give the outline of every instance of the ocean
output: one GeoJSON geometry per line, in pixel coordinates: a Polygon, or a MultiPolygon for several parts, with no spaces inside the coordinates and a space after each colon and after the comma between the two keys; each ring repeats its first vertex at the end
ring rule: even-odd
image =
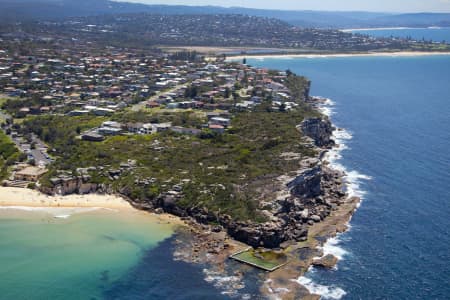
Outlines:
{"type": "Polygon", "coordinates": [[[324,299],[450,299],[450,191],[450,56],[392,57],[289,58],[247,59],[247,63],[257,66],[283,70],[289,69],[296,73],[305,75],[312,80],[312,94],[329,98],[328,105],[323,109],[330,115],[335,125],[346,130],[338,133],[339,149],[328,154],[335,166],[347,172],[351,192],[362,197],[363,201],[351,220],[351,229],[325,245],[326,251],[342,257],[336,270],[326,271],[313,268],[299,280],[313,292],[321,294],[324,299]]]}
{"type": "Polygon", "coordinates": [[[438,27],[434,28],[390,28],[382,29],[384,28],[376,29],[360,29],[352,30],[351,33],[356,33],[368,35],[378,37],[396,37],[405,38],[410,37],[416,40],[424,40],[429,41],[440,42],[444,41],[450,44],[450,28],[446,27],[438,27]]]}
{"type": "Polygon", "coordinates": [[[129,271],[131,267],[137,264],[148,250],[154,248],[161,242],[173,234],[172,226],[160,223],[155,219],[141,213],[117,212],[111,210],[81,209],[77,211],[61,212],[62,209],[34,209],[22,210],[1,208],[0,216],[0,299],[98,299],[129,271]]]}
{"type": "Polygon", "coordinates": [[[262,273],[233,261],[228,262],[225,272],[217,272],[206,265],[198,264],[194,265],[175,259],[176,241],[182,241],[190,237],[177,231],[175,227],[145,212],[136,212],[86,208],[74,209],[46,208],[8,208],[2,207],[0,213],[0,300],[7,300],[60,300],[74,300],[85,299],[90,300],[111,299],[150,300],[170,299],[176,300],[199,299],[258,299],[259,284],[262,273]],[[243,281],[234,272],[239,269],[245,271],[246,275],[243,281]]]}

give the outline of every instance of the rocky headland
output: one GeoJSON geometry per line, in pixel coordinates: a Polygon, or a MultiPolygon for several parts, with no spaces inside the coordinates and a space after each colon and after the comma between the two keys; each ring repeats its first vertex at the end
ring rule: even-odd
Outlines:
{"type": "MultiPolygon", "coordinates": [[[[262,293],[268,296],[275,296],[285,299],[314,299],[315,295],[310,295],[307,289],[303,288],[296,282],[292,280],[301,276],[312,265],[331,267],[336,264],[336,258],[329,256],[322,257],[321,247],[327,239],[346,229],[346,225],[360,199],[347,197],[345,187],[344,174],[332,168],[323,158],[325,153],[335,145],[332,135],[335,128],[326,116],[305,119],[297,127],[304,137],[304,143],[315,149],[318,155],[314,158],[305,158],[300,162],[298,171],[277,177],[267,192],[271,196],[260,203],[259,208],[265,216],[266,221],[261,223],[254,221],[237,221],[228,215],[209,210],[200,206],[185,208],[178,205],[183,196],[182,189],[164,193],[148,201],[133,198],[129,189],[125,187],[117,192],[136,208],[157,213],[168,213],[179,217],[189,225],[188,232],[190,243],[179,243],[175,258],[194,263],[209,263],[218,272],[224,269],[227,258],[232,254],[247,247],[274,249],[285,253],[288,258],[288,263],[278,270],[267,275],[268,280],[263,284],[262,293]]],[[[52,179],[52,187],[42,187],[41,191],[50,195],[56,195],[98,193],[113,193],[113,188],[109,185],[92,183],[86,171],[82,176],[63,175],[52,179]]],[[[112,179],[133,166],[132,161],[118,169],[106,171],[112,179]]],[[[78,170],[81,175],[84,170],[78,170]]]]}

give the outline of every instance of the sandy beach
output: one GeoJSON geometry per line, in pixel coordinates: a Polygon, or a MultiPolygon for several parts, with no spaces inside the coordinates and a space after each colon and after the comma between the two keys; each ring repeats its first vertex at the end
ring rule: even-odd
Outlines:
{"type": "Polygon", "coordinates": [[[186,225],[184,221],[175,216],[167,214],[156,214],[150,213],[136,209],[130,205],[127,201],[120,197],[115,195],[106,195],[94,194],[78,195],[56,196],[49,196],[34,190],[28,189],[9,187],[0,187],[0,208],[23,208],[37,209],[40,211],[44,210],[53,213],[66,216],[76,213],[90,212],[93,209],[102,208],[119,212],[148,214],[149,216],[156,217],[159,222],[169,223],[175,225],[186,225]]]}
{"type": "Polygon", "coordinates": [[[450,52],[420,52],[406,51],[404,52],[382,52],[360,53],[336,54],[277,54],[269,55],[271,54],[257,55],[241,55],[233,56],[229,55],[227,58],[228,61],[239,60],[246,58],[258,59],[277,58],[283,58],[287,59],[296,58],[322,58],[331,57],[329,58],[338,57],[410,57],[423,56],[450,55],[450,52]]]}
{"type": "Polygon", "coordinates": [[[345,32],[349,32],[368,31],[373,31],[392,30],[406,30],[425,29],[441,29],[444,27],[435,26],[432,26],[428,27],[386,27],[360,28],[356,28],[340,29],[340,31],[345,32]]]}
{"type": "Polygon", "coordinates": [[[115,209],[133,209],[131,205],[122,198],[112,195],[99,195],[95,194],[83,195],[51,196],[46,195],[34,190],[10,187],[0,187],[0,206],[15,206],[38,207],[99,207],[115,209]]]}
{"type": "Polygon", "coordinates": [[[417,28],[411,27],[376,27],[372,28],[368,27],[370,28],[360,28],[340,29],[340,31],[345,32],[364,31],[371,31],[390,30],[398,30],[417,29],[433,29],[429,27],[421,27],[417,28]]]}

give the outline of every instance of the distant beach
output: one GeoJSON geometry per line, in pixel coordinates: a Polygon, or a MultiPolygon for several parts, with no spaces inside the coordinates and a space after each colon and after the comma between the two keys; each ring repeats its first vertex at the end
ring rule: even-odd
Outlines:
{"type": "Polygon", "coordinates": [[[272,54],[256,55],[244,55],[242,54],[234,56],[228,56],[227,59],[230,60],[241,60],[245,58],[259,59],[276,58],[324,58],[328,57],[332,58],[341,57],[405,57],[428,56],[435,56],[450,55],[450,52],[423,52],[406,51],[402,52],[381,52],[359,53],[348,53],[336,54],[279,54],[279,53],[271,55],[272,54]]]}
{"type": "Polygon", "coordinates": [[[410,30],[419,29],[441,29],[441,27],[423,27],[419,28],[409,27],[378,27],[374,28],[362,28],[344,29],[340,29],[341,32],[346,32],[365,31],[372,31],[391,30],[407,30],[412,29],[410,30]]]}

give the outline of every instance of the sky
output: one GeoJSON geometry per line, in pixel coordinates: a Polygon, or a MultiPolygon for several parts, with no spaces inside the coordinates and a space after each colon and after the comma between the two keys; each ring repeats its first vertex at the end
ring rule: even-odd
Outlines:
{"type": "Polygon", "coordinates": [[[294,10],[327,10],[332,11],[336,10],[353,11],[397,12],[450,12],[450,0],[162,0],[122,0],[120,1],[154,4],[162,4],[173,5],[177,4],[190,5],[213,5],[229,7],[234,6],[271,9],[294,10]]]}

